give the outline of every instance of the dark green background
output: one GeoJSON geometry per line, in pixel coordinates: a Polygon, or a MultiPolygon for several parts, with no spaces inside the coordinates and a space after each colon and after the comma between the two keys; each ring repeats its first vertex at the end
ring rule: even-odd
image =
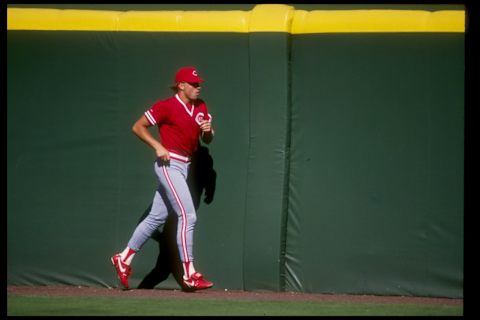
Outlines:
{"type": "Polygon", "coordinates": [[[290,272],[287,282],[289,289],[311,291],[321,287],[324,292],[407,294],[461,296],[463,276],[464,114],[464,67],[463,36],[451,34],[359,34],[355,35],[309,35],[293,37],[292,54],[292,129],[289,221],[287,231],[295,241],[287,241],[287,268],[290,272]]]}
{"type": "MultiPolygon", "coordinates": [[[[108,257],[124,248],[141,214],[151,201],[156,184],[153,168],[153,152],[130,132],[131,125],[156,100],[172,94],[168,89],[179,66],[195,65],[206,81],[202,94],[214,118],[216,139],[209,147],[217,174],[217,187],[213,204],[201,204],[195,235],[196,266],[219,288],[258,290],[285,290],[326,293],[363,293],[463,297],[464,34],[437,33],[289,35],[282,33],[183,33],[7,31],[7,278],[8,284],[68,284],[98,286],[118,285],[108,257]]],[[[150,240],[134,260],[131,285],[135,287],[156,262],[157,244],[150,240]]],[[[171,279],[159,286],[177,288],[171,279]]]]}

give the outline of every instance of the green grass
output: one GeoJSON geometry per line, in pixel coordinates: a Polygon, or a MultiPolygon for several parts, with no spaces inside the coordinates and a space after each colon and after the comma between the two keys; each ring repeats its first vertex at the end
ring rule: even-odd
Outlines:
{"type": "Polygon", "coordinates": [[[226,315],[266,316],[287,315],[295,316],[326,315],[340,316],[353,315],[363,316],[368,315],[379,315],[408,316],[412,315],[429,316],[457,316],[463,314],[463,306],[400,304],[341,303],[298,301],[274,301],[230,300],[200,300],[171,298],[167,299],[149,298],[87,297],[57,297],[35,296],[23,296],[7,295],[7,316],[82,316],[117,315],[160,316],[189,316],[193,315],[204,316],[211,315],[215,316],[226,315]]]}

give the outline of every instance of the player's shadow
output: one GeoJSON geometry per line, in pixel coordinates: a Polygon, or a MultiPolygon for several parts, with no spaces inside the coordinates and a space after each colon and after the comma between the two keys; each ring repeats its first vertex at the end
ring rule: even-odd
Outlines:
{"type": "MultiPolygon", "coordinates": [[[[176,241],[177,224],[178,218],[172,207],[166,201],[169,212],[168,216],[162,231],[156,229],[150,238],[158,242],[159,248],[159,254],[155,266],[144,278],[139,284],[138,289],[152,289],[157,285],[168,278],[170,272],[183,290],[189,290],[183,284],[183,267],[180,258],[176,241]]],[[[197,151],[193,154],[188,174],[187,181],[197,213],[200,206],[202,195],[204,196],[203,202],[207,204],[213,203],[216,184],[216,173],[213,166],[213,160],[207,147],[199,145],[197,151]]],[[[152,204],[150,204],[140,218],[139,223],[147,216],[150,211],[152,204]]]]}

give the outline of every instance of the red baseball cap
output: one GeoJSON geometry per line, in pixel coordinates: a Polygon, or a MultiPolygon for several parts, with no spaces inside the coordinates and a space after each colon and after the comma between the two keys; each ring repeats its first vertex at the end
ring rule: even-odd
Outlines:
{"type": "Polygon", "coordinates": [[[195,83],[204,82],[205,80],[199,77],[197,72],[195,68],[190,66],[188,67],[183,67],[178,70],[175,77],[175,82],[177,83],[184,82],[195,83]]]}

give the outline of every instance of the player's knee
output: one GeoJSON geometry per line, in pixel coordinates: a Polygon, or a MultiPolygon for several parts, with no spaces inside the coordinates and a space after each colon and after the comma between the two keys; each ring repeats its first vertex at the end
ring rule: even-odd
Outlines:
{"type": "Polygon", "coordinates": [[[187,224],[191,226],[195,225],[196,221],[197,221],[197,217],[195,212],[194,211],[187,214],[187,224]]]}

